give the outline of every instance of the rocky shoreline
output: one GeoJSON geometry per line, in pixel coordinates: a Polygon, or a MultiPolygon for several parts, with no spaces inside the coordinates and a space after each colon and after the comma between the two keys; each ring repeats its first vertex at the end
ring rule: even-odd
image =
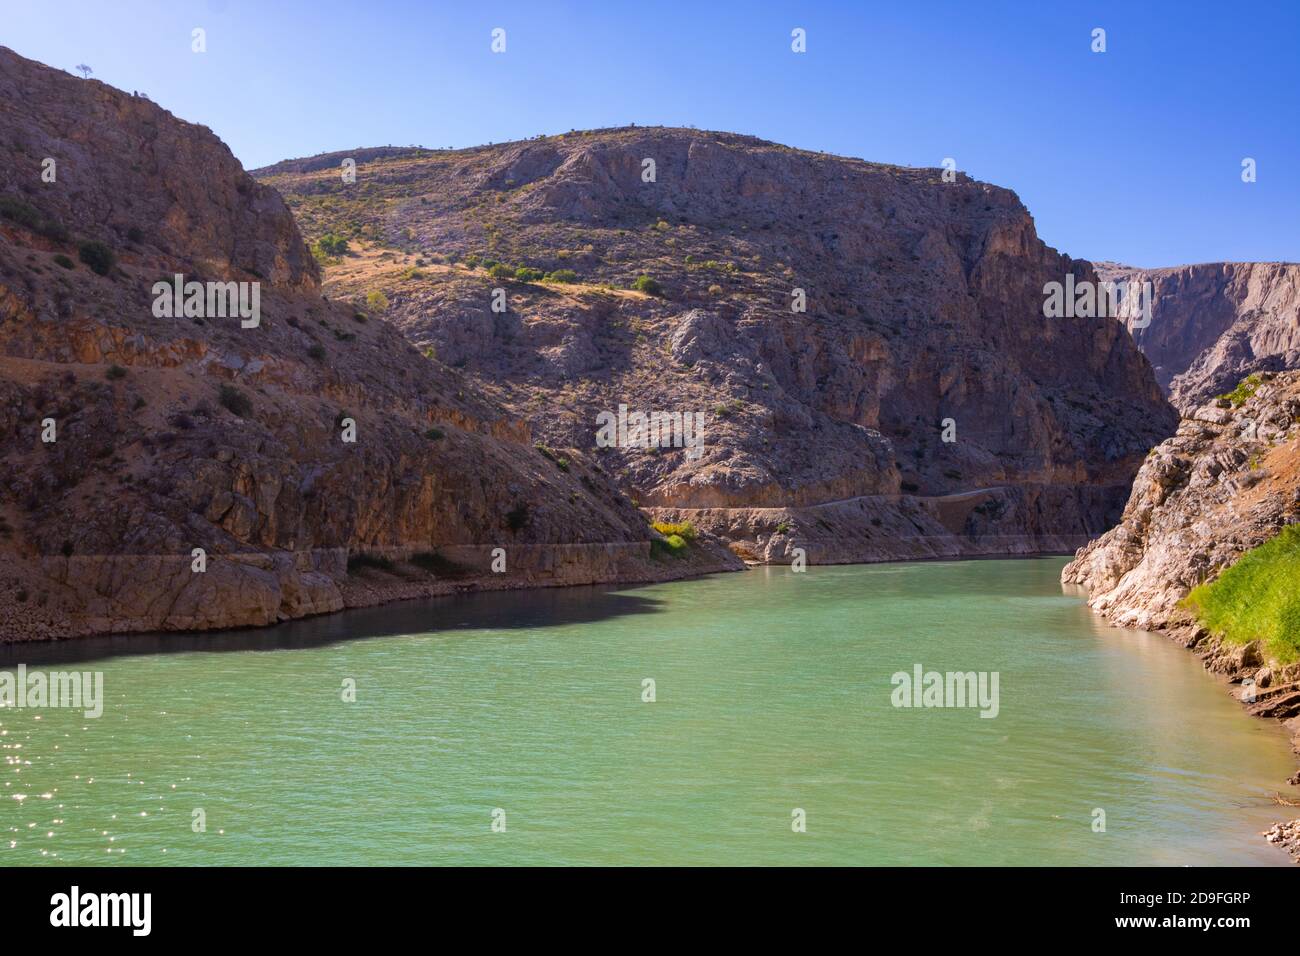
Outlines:
{"type": "MultiPolygon", "coordinates": [[[[1184,416],[1176,434],[1153,449],[1140,470],[1120,524],[1083,548],[1062,573],[1062,583],[1084,587],[1091,607],[1113,624],[1159,631],[1199,655],[1207,669],[1236,685],[1235,695],[1253,716],[1281,720],[1292,735],[1292,748],[1300,755],[1300,664],[1265,660],[1258,642],[1229,647],[1200,627],[1181,603],[1194,587],[1217,576],[1246,552],[1273,538],[1284,526],[1300,521],[1300,372],[1262,373],[1248,379],[1230,396],[1216,399],[1184,416]]],[[[1287,782],[1300,786],[1300,772],[1287,782]]],[[[1293,841],[1288,848],[1300,863],[1293,841]]],[[[1300,821],[1284,825],[1294,830],[1300,821]]]]}
{"type": "MultiPolygon", "coordinates": [[[[1207,670],[1226,679],[1233,687],[1231,693],[1252,717],[1280,720],[1290,733],[1292,750],[1300,759],[1300,662],[1281,666],[1263,659],[1258,641],[1244,645],[1228,646],[1194,622],[1171,627],[1166,633],[1170,639],[1197,654],[1207,670]]],[[[1263,834],[1269,842],[1288,852],[1295,863],[1300,864],[1300,816],[1292,820],[1279,822],[1263,834]]],[[[1295,806],[1298,795],[1284,798],[1278,795],[1279,805],[1295,806]]],[[[1285,782],[1300,788],[1300,768],[1285,782]]]]}

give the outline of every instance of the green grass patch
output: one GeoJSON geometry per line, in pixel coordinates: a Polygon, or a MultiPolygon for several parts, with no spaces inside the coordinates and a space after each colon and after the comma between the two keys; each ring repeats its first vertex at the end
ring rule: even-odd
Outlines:
{"type": "Polygon", "coordinates": [[[1300,524],[1292,524],[1284,528],[1277,536],[1246,553],[1215,580],[1194,588],[1182,604],[1194,613],[1204,627],[1230,644],[1244,644],[1259,639],[1268,655],[1286,663],[1300,659],[1300,562],[1300,524]]]}

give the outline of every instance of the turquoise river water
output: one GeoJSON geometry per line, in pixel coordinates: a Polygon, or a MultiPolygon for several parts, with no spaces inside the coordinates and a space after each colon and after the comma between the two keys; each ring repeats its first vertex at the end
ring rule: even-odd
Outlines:
{"type": "Polygon", "coordinates": [[[1281,815],[1268,799],[1295,769],[1280,726],[1249,718],[1192,655],[1159,636],[1109,628],[1057,584],[1064,558],[752,570],[657,586],[494,593],[411,602],[253,631],[204,636],[115,638],[0,650],[0,669],[87,670],[103,673],[103,715],[51,707],[0,708],[0,864],[1146,864],[1286,864],[1258,834],[1281,815]],[[895,707],[892,674],[924,670],[997,673],[996,717],[972,707],[895,707]]]}

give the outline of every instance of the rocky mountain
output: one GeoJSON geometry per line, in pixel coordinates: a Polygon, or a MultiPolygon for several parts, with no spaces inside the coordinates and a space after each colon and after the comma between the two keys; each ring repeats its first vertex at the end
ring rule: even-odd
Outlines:
{"type": "Polygon", "coordinates": [[[382,312],[410,339],[522,417],[550,449],[593,456],[644,509],[718,533],[747,559],[788,562],[800,547],[811,562],[1071,550],[1117,521],[1142,456],[1176,426],[1148,363],[1113,319],[1044,319],[1044,283],[1095,279],[1091,265],[1059,254],[1038,240],[1031,217],[1012,192],[964,177],[808,152],[738,135],[684,129],[627,128],[582,132],[467,150],[327,154],[254,172],[282,193],[324,262],[324,287],[330,297],[382,312]],[[706,424],[700,448],[600,447],[599,416],[627,411],[703,414],[706,424]]]}
{"type": "Polygon", "coordinates": [[[701,536],[681,559],[654,556],[662,542],[593,455],[575,450],[559,461],[536,449],[527,424],[479,392],[470,377],[422,355],[390,324],[321,295],[319,270],[280,195],[247,175],[225,146],[206,128],[183,122],[147,100],[51,69],[0,47],[0,632],[0,639],[21,640],[109,631],[207,628],[255,624],[453,587],[657,579],[741,565],[732,554],[701,536]],[[168,292],[178,274],[199,291],[173,303],[168,292]],[[505,571],[489,572],[494,547],[503,549],[505,571]]]}
{"type": "Polygon", "coordinates": [[[1124,320],[1135,340],[1154,366],[1161,386],[1166,389],[1173,404],[1185,414],[1232,388],[1250,373],[1300,368],[1300,263],[1233,263],[1223,262],[1147,270],[1111,263],[1096,263],[1101,279],[1151,283],[1151,313],[1148,325],[1141,316],[1124,320]]]}

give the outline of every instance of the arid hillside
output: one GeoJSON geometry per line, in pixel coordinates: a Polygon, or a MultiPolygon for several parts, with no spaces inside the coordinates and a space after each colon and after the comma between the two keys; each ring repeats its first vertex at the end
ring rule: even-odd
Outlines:
{"type": "Polygon", "coordinates": [[[1233,387],[1251,373],[1300,368],[1300,263],[1237,263],[1223,262],[1145,270],[1109,263],[1095,264],[1101,278],[1119,282],[1151,283],[1151,313],[1147,325],[1144,318],[1125,320],[1136,342],[1151,361],[1161,386],[1167,390],[1171,401],[1184,415],[1233,387]]]}
{"type": "Polygon", "coordinates": [[[0,639],[21,640],[109,631],[204,628],[256,624],[477,582],[487,586],[657,579],[740,564],[729,552],[700,538],[683,558],[651,557],[655,534],[591,454],[573,452],[561,463],[535,449],[527,424],[480,394],[468,376],[421,355],[394,327],[320,293],[318,269],[280,195],[251,178],[210,130],[177,119],[147,100],[57,71],[0,48],[0,539],[0,639]],[[217,315],[202,293],[195,309],[161,316],[155,282],[229,282],[248,295],[249,315],[217,315]],[[493,548],[503,548],[505,570],[489,568],[493,548]]]}
{"type": "Polygon", "coordinates": [[[1071,549],[1115,523],[1141,459],[1177,422],[1146,361],[1115,321],[1101,318],[1044,319],[1043,284],[1093,276],[1090,265],[1059,254],[1038,240],[1031,217],[1012,192],[963,177],[802,151],[743,136],[683,129],[628,128],[582,132],[460,151],[360,150],[280,163],[254,173],[283,194],[322,261],[327,294],[388,317],[411,341],[526,418],[538,438],[559,453],[593,455],[643,507],[717,531],[748,557],[781,562],[803,547],[810,561],[836,561],[1071,549]],[[599,415],[629,411],[705,414],[707,424],[698,456],[683,448],[598,447],[599,415]]]}

